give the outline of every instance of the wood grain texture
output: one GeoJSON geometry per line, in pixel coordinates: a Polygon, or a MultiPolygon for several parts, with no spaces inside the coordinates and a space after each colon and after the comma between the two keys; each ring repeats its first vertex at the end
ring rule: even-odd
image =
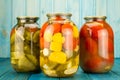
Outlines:
{"type": "Polygon", "coordinates": [[[96,16],[106,15],[107,17],[107,21],[111,26],[114,32],[114,36],[115,50],[115,57],[120,57],[119,51],[120,49],[120,13],[119,6],[120,8],[119,2],[120,4],[120,0],[0,0],[0,36],[0,57],[9,57],[10,51],[9,40],[9,36],[11,28],[17,23],[16,17],[19,16],[39,16],[40,18],[38,22],[40,26],[41,27],[46,20],[47,22],[47,18],[46,14],[49,13],[63,12],[67,12],[72,13],[72,18],[71,16],[72,21],[78,26],[79,30],[84,23],[85,22],[83,18],[86,16],[93,16],[98,15],[96,16]]]}
{"type": "Polygon", "coordinates": [[[12,67],[10,63],[10,59],[8,58],[0,58],[0,80],[120,80],[120,69],[119,71],[120,65],[119,66],[120,62],[120,58],[116,59],[115,60],[114,66],[113,67],[111,71],[107,73],[101,74],[95,74],[85,73],[81,70],[80,66],[77,72],[74,76],[65,78],[52,78],[45,75],[43,75],[45,74],[41,72],[36,74],[26,73],[19,73],[15,72],[15,71],[12,67]]]}

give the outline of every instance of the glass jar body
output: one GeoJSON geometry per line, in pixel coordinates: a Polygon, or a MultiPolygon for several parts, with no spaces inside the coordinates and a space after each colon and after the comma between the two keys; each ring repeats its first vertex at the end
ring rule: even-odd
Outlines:
{"type": "MultiPolygon", "coordinates": [[[[38,25],[36,22],[26,21],[26,17],[24,20],[20,19],[18,21],[17,25],[11,30],[10,41],[10,47],[11,59],[11,63],[14,69],[18,72],[39,72],[39,47],[38,43],[39,45],[39,32],[40,28],[39,30],[38,25]]],[[[29,20],[28,18],[27,20],[29,20]]]]}
{"type": "Polygon", "coordinates": [[[104,73],[110,71],[113,65],[114,61],[114,37],[112,29],[109,24],[107,24],[105,20],[99,20],[95,19],[95,20],[89,22],[89,21],[85,23],[82,27],[80,31],[80,65],[84,72],[97,73],[104,73]]]}
{"type": "Polygon", "coordinates": [[[59,16],[55,16],[54,19],[51,19],[51,18],[42,26],[40,34],[40,49],[41,47],[40,56],[40,66],[43,72],[47,75],[53,77],[66,77],[71,76],[76,73],[77,69],[78,69],[79,61],[79,54],[78,56],[79,46],[78,42],[79,38],[79,34],[78,30],[76,26],[73,22],[68,19],[61,17],[61,15],[59,16]]]}

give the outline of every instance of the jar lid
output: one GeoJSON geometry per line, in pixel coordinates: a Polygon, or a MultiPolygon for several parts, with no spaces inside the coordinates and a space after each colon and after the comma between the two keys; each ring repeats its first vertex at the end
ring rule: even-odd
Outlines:
{"type": "Polygon", "coordinates": [[[36,20],[37,19],[38,21],[39,17],[35,16],[18,16],[17,19],[20,20],[31,19],[35,20],[34,19],[36,20]]]}
{"type": "Polygon", "coordinates": [[[84,17],[85,20],[96,19],[100,19],[104,20],[108,17],[104,16],[88,16],[84,17]]]}
{"type": "Polygon", "coordinates": [[[19,21],[24,23],[25,22],[35,22],[40,18],[36,16],[19,16],[18,15],[17,20],[19,20],[19,21]]]}
{"type": "Polygon", "coordinates": [[[67,16],[71,17],[73,15],[70,13],[49,13],[48,12],[47,17],[58,16],[67,16]]]}

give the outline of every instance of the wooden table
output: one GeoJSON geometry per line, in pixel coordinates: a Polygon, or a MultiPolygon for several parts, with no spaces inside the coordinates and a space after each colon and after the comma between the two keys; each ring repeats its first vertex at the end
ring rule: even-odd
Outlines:
{"type": "Polygon", "coordinates": [[[10,59],[8,58],[0,58],[0,80],[120,80],[120,59],[116,58],[118,59],[115,59],[115,61],[114,65],[112,69],[109,73],[101,74],[90,74],[84,73],[81,69],[80,67],[76,74],[72,77],[66,78],[53,78],[45,76],[42,72],[37,74],[25,73],[16,73],[12,68],[10,64],[10,59]]]}

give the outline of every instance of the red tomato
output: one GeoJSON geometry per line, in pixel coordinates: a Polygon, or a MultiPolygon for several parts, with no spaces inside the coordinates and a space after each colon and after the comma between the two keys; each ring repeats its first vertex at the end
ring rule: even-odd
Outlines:
{"type": "Polygon", "coordinates": [[[40,47],[41,49],[45,48],[49,48],[50,43],[49,45],[49,43],[45,41],[43,37],[41,37],[40,40],[40,47]]]}
{"type": "Polygon", "coordinates": [[[101,58],[97,57],[93,57],[88,59],[87,59],[84,65],[85,69],[93,71],[97,70],[103,65],[101,65],[103,62],[101,58]]]}
{"type": "Polygon", "coordinates": [[[113,53],[114,51],[114,42],[110,39],[108,39],[108,51],[109,53],[113,53]]]}
{"type": "Polygon", "coordinates": [[[79,46],[79,40],[77,38],[73,38],[73,48],[74,50],[77,46],[78,44],[79,46]]]}
{"type": "Polygon", "coordinates": [[[92,33],[92,35],[91,35],[94,40],[98,40],[99,29],[100,30],[104,29],[103,26],[96,25],[96,26],[91,27],[92,33]]]}
{"type": "Polygon", "coordinates": [[[110,64],[113,64],[114,62],[114,54],[112,53],[110,53],[108,59],[107,59],[110,64]]]}
{"type": "Polygon", "coordinates": [[[85,47],[87,51],[90,55],[97,55],[98,53],[98,46],[96,42],[91,38],[86,38],[85,43],[85,47]]]}
{"type": "Polygon", "coordinates": [[[112,29],[109,24],[105,23],[104,22],[104,27],[108,30],[109,36],[109,38],[114,39],[114,34],[112,29]]]}
{"type": "Polygon", "coordinates": [[[57,33],[61,31],[61,24],[59,23],[54,23],[50,25],[53,26],[54,30],[54,33],[57,33]]]}
{"type": "Polygon", "coordinates": [[[27,28],[29,32],[34,32],[38,30],[38,28],[37,27],[33,28],[29,27],[27,28]]]}
{"type": "Polygon", "coordinates": [[[89,30],[87,29],[89,29],[87,25],[83,25],[83,26],[80,31],[80,37],[87,38],[85,37],[89,37],[89,30]]]}
{"type": "Polygon", "coordinates": [[[64,23],[66,24],[62,25],[62,31],[64,31],[64,29],[71,29],[71,31],[73,27],[71,27],[73,26],[69,24],[71,23],[64,23]]]}
{"type": "Polygon", "coordinates": [[[60,16],[56,16],[56,19],[54,20],[62,20],[64,19],[60,16]]]}
{"type": "Polygon", "coordinates": [[[46,28],[49,24],[48,22],[44,22],[46,23],[44,24],[43,25],[40,32],[40,37],[43,37],[44,32],[46,28]]]}

